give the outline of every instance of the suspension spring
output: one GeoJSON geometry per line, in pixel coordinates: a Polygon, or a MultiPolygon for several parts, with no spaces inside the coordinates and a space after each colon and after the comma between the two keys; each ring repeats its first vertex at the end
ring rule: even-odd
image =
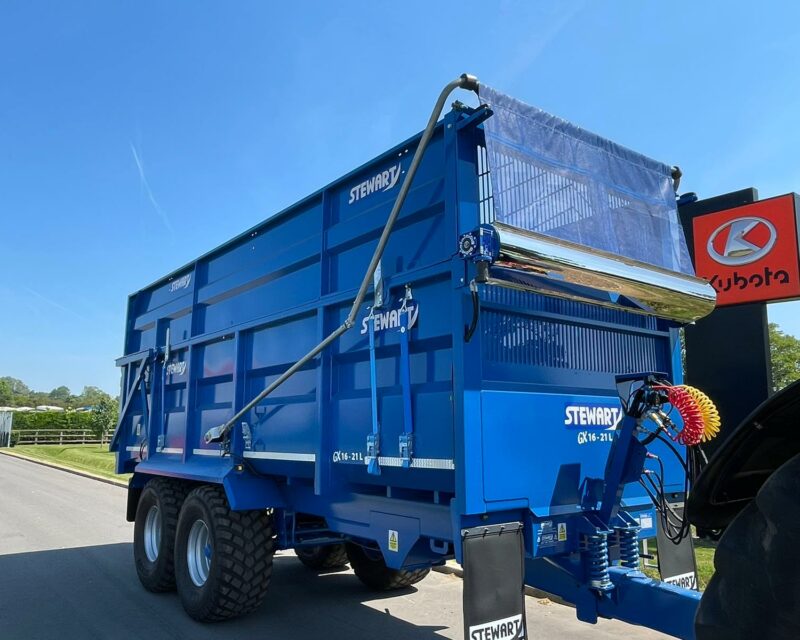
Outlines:
{"type": "Polygon", "coordinates": [[[590,587],[599,590],[609,590],[612,586],[609,575],[608,534],[601,532],[596,532],[593,534],[583,534],[582,543],[583,555],[590,587]]]}
{"type": "Polygon", "coordinates": [[[616,541],[619,547],[620,565],[626,568],[638,570],[640,567],[640,561],[638,539],[639,527],[632,525],[624,527],[619,527],[615,528],[615,533],[616,541]]]}

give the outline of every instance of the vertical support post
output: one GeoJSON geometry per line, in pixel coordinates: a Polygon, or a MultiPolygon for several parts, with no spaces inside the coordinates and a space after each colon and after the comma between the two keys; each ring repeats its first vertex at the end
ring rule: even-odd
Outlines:
{"type": "Polygon", "coordinates": [[[368,473],[375,475],[380,475],[380,469],[379,461],[380,451],[380,425],[378,413],[377,392],[377,382],[375,348],[375,325],[372,310],[368,319],[369,333],[370,382],[371,397],[372,433],[367,439],[367,455],[365,460],[368,466],[368,473]]]}
{"type": "MultiPolygon", "coordinates": [[[[330,423],[331,375],[333,356],[333,349],[326,349],[319,354],[316,379],[317,419],[319,430],[318,440],[316,444],[316,460],[314,472],[314,495],[322,495],[331,482],[332,466],[333,435],[330,423]]],[[[321,211],[320,248],[320,268],[319,295],[321,299],[329,293],[332,268],[328,248],[328,230],[333,224],[332,196],[331,191],[326,189],[322,194],[320,203],[321,211]]],[[[330,333],[327,329],[328,320],[336,311],[323,304],[317,309],[317,336],[320,342],[330,333]]]]}
{"type": "MultiPolygon", "coordinates": [[[[767,399],[772,391],[771,367],[769,349],[767,309],[765,303],[750,303],[715,309],[711,314],[685,327],[686,371],[685,382],[702,389],[715,400],[722,419],[721,435],[702,447],[709,456],[723,444],[728,434],[757,406],[767,399]],[[731,347],[741,341],[742,336],[746,336],[747,349],[731,347]]],[[[715,197],[684,204],[679,207],[679,214],[691,256],[694,261],[693,220],[697,217],[756,202],[759,198],[756,188],[749,188],[715,197]]]]}
{"type": "Polygon", "coordinates": [[[195,443],[199,441],[201,434],[193,431],[195,393],[194,389],[195,385],[193,376],[194,346],[192,343],[188,348],[184,356],[186,363],[186,393],[185,397],[186,413],[186,443],[184,447],[183,457],[184,461],[189,454],[192,453],[195,443]]]}
{"type": "Polygon", "coordinates": [[[412,402],[410,372],[409,325],[409,316],[406,306],[406,302],[410,296],[410,288],[406,288],[406,297],[400,310],[400,377],[402,390],[403,412],[403,433],[400,437],[399,446],[400,457],[404,468],[410,468],[414,451],[412,402]]]}
{"type": "Polygon", "coordinates": [[[623,491],[626,484],[637,480],[641,475],[644,464],[646,449],[636,438],[634,432],[637,425],[637,420],[627,414],[623,419],[620,427],[615,433],[604,475],[605,483],[599,514],[601,521],[607,525],[611,523],[619,511],[623,491]]]}

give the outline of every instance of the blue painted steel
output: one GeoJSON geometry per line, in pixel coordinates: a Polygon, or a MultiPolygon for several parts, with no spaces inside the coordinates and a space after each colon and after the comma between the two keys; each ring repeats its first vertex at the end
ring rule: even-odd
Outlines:
{"type": "Polygon", "coordinates": [[[605,487],[599,510],[599,517],[603,522],[610,523],[615,519],[621,506],[621,498],[626,486],[639,480],[641,476],[647,451],[645,446],[635,436],[635,431],[637,427],[637,419],[627,414],[623,419],[619,427],[614,433],[615,443],[609,456],[604,475],[605,487]]]}
{"type": "Polygon", "coordinates": [[[413,425],[410,371],[409,338],[410,333],[409,322],[409,317],[405,309],[405,301],[399,312],[400,318],[400,355],[399,364],[403,403],[403,432],[399,438],[399,451],[403,468],[410,468],[413,451],[413,425]]]}
{"type": "Polygon", "coordinates": [[[642,573],[621,567],[613,567],[609,572],[615,587],[614,597],[600,600],[598,604],[598,613],[603,617],[620,619],[630,623],[645,626],[678,638],[694,638],[694,619],[702,594],[693,590],[680,588],[648,577],[642,573]]]}
{"type": "Polygon", "coordinates": [[[630,623],[645,626],[677,638],[694,639],[694,619],[701,596],[699,592],[674,586],[648,577],[639,571],[620,567],[610,567],[607,572],[613,588],[600,593],[574,580],[574,569],[568,560],[557,562],[538,559],[526,561],[526,581],[535,584],[544,590],[576,605],[578,619],[595,624],[599,617],[620,619],[630,623]]]}
{"type": "Polygon", "coordinates": [[[377,382],[375,348],[375,332],[374,319],[371,314],[368,319],[369,329],[369,349],[370,371],[371,412],[372,420],[372,433],[368,436],[367,443],[366,457],[368,473],[375,475],[380,475],[380,468],[378,458],[380,454],[380,433],[378,409],[377,396],[377,382]]]}
{"type": "Polygon", "coordinates": [[[462,235],[459,240],[459,252],[462,257],[470,259],[476,262],[492,262],[498,257],[500,248],[500,241],[495,228],[491,225],[483,223],[477,229],[462,235]]]}
{"type": "MultiPolygon", "coordinates": [[[[487,221],[486,171],[482,123],[491,110],[453,109],[437,127],[381,262],[386,303],[381,309],[362,308],[355,327],[248,413],[227,445],[204,443],[203,433],[223,423],[344,320],[393,202],[399,176],[406,170],[419,138],[412,137],[317,192],[130,297],[121,369],[124,410],[113,444],[119,473],[135,472],[135,484],[154,474],[222,484],[234,509],[274,508],[281,547],[308,540],[312,533],[297,527],[295,514],[309,514],[323,520],[326,539],[350,538],[380,548],[389,567],[435,564],[461,554],[460,529],[485,523],[524,522],[526,556],[557,562],[580,556],[582,535],[604,526],[598,518],[607,461],[621,413],[614,380],[615,374],[659,370],[676,377],[677,333],[668,321],[528,292],[479,286],[480,311],[477,331],[467,344],[463,336],[474,312],[469,287],[478,266],[458,255],[460,239],[487,221]],[[414,293],[403,312],[396,302],[405,300],[406,284],[414,293]],[[388,531],[398,532],[398,546],[388,546],[388,531]]],[[[641,535],[655,535],[652,503],[635,482],[624,487],[620,505],[641,524],[641,535]]],[[[664,460],[668,491],[682,491],[683,471],[658,441],[650,448],[664,460]]],[[[491,236],[477,235],[478,251],[492,255],[491,236]]],[[[549,577],[533,573],[531,583],[548,589],[549,577]]],[[[570,568],[587,585],[582,561],[570,568]]]]}

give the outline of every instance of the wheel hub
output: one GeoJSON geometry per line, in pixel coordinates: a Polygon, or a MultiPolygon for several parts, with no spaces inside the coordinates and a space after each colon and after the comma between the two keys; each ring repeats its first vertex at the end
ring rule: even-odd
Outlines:
{"type": "Polygon", "coordinates": [[[162,526],[160,509],[154,504],[148,511],[145,521],[144,528],[144,548],[147,559],[151,562],[155,562],[158,557],[161,539],[161,532],[162,526]]]}
{"type": "Polygon", "coordinates": [[[206,583],[209,574],[212,554],[212,548],[210,542],[210,536],[208,527],[203,520],[199,519],[193,523],[189,533],[187,548],[187,562],[189,574],[194,586],[201,587],[206,583]]]}

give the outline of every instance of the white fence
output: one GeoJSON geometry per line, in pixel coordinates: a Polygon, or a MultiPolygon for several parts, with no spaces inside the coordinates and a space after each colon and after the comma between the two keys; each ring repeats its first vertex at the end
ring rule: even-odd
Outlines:
{"type": "Polygon", "coordinates": [[[25,430],[13,431],[13,439],[17,445],[42,444],[105,444],[109,442],[109,434],[104,433],[100,438],[89,429],[73,429],[69,430],[49,429],[39,429],[37,430],[25,430]]]}

